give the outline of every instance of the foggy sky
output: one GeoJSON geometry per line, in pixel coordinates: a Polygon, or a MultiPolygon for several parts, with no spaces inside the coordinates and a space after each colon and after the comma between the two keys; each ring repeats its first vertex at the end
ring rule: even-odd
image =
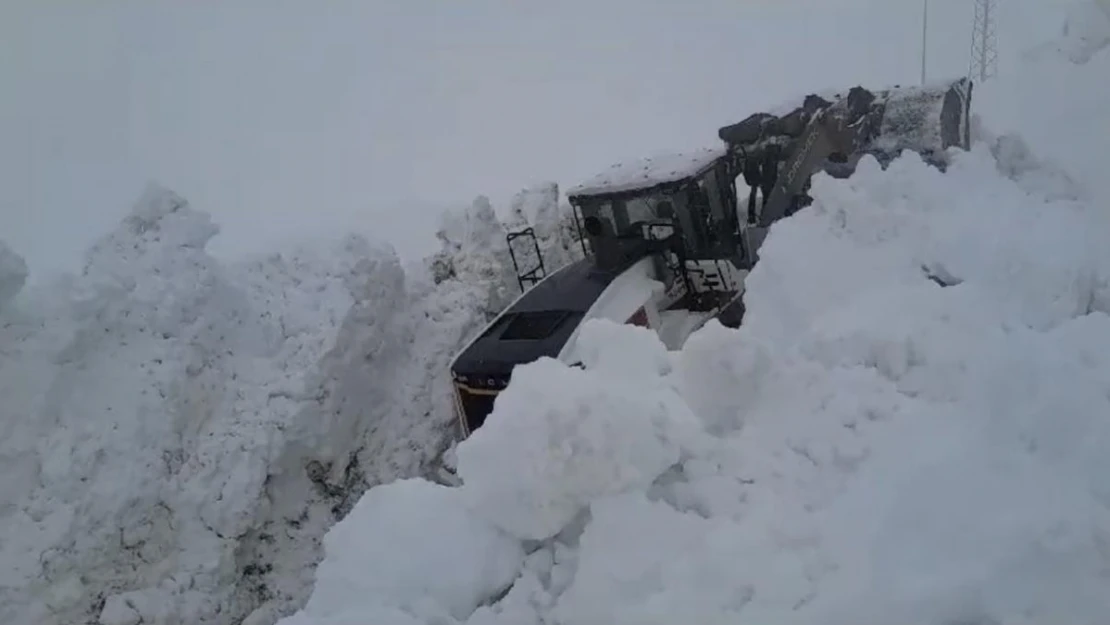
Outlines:
{"type": "MultiPolygon", "coordinates": [[[[565,188],[615,161],[656,152],[714,144],[717,127],[737,121],[760,107],[822,88],[919,81],[921,0],[543,0],[372,0],[191,2],[2,0],[0,9],[0,235],[39,272],[76,268],[83,248],[125,214],[147,180],[159,180],[214,216],[223,229],[211,248],[222,256],[272,249],[287,237],[339,235],[352,229],[391,241],[409,258],[430,251],[435,212],[485,193],[500,205],[526,184],[553,179],[565,188]]],[[[968,71],[971,0],[930,0],[930,77],[956,77],[968,71]]],[[[1001,71],[1012,70],[1018,50],[1058,30],[1062,8],[1042,0],[1004,0],[1000,26],[1001,71]]]]}

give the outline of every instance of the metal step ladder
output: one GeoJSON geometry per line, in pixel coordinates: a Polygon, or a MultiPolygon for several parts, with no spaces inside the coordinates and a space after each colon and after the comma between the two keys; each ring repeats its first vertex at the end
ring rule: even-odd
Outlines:
{"type": "Polygon", "coordinates": [[[514,269],[522,293],[526,290],[525,283],[532,287],[547,276],[543,258],[534,229],[530,226],[520,230],[508,233],[506,239],[514,269]],[[536,266],[523,272],[520,267],[520,261],[514,248],[514,241],[520,239],[531,239],[533,252],[536,259],[536,266]]]}

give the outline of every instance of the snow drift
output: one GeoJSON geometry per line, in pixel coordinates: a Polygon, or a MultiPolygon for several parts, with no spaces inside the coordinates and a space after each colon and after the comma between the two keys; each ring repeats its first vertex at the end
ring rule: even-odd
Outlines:
{"type": "MultiPolygon", "coordinates": [[[[218,229],[208,217],[168,190],[150,187],[124,222],[89,249],[82,274],[39,289],[21,290],[28,272],[22,259],[0,244],[0,462],[0,561],[0,621],[7,623],[253,623],[272,623],[305,602],[324,531],[345,514],[369,485],[431,473],[453,438],[447,359],[508,298],[502,224],[482,198],[462,214],[447,214],[441,237],[444,249],[428,265],[450,270],[442,276],[421,266],[403,268],[392,250],[352,235],[328,247],[299,248],[233,265],[222,265],[204,251],[218,229]]],[[[517,201],[532,218],[559,214],[549,186],[523,192],[517,201]]],[[[562,247],[550,225],[543,245],[562,247]]]]}
{"type": "MultiPolygon", "coordinates": [[[[981,109],[986,126],[1013,118],[1034,127],[1048,114],[1058,125],[1027,143],[1019,135],[980,133],[971,153],[957,154],[945,175],[907,153],[883,170],[868,157],[850,180],[815,177],[812,206],[774,227],[749,282],[745,326],[731,331],[712,321],[678,352],[668,352],[649,330],[594,321],[585,326],[586,368],[577,370],[547,359],[519,368],[484,426],[456,450],[462,486],[452,489],[408,479],[377,487],[329,534],[313,597],[282,625],[325,625],[355,622],[596,625],[666,623],[1098,623],[1110,609],[1103,581],[1110,562],[1110,494],[1103,481],[1110,462],[1110,256],[1104,244],[1109,196],[1077,162],[1107,162],[1107,144],[1091,139],[1080,156],[1059,147],[1069,136],[1088,137],[1107,120],[1105,105],[1086,107],[1085,96],[1058,89],[1030,119],[1022,106],[981,109]]],[[[1106,50],[1091,50],[1083,70],[1055,63],[1097,96],[1106,50]]],[[[1040,81],[1038,76],[997,82],[995,93],[1040,81]]]]}

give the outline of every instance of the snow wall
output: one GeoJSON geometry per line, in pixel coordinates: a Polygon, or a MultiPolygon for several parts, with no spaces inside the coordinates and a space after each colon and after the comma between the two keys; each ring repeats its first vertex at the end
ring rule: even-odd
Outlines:
{"type": "MultiPolygon", "coordinates": [[[[207,216],[170,191],[151,185],[125,220],[88,250],[83,271],[54,285],[21,291],[28,273],[24,261],[0,243],[0,476],[0,623],[98,625],[271,623],[305,603],[325,530],[345,515],[369,485],[429,474],[456,435],[447,367],[453,353],[516,293],[501,223],[484,197],[462,212],[445,214],[439,234],[443,250],[424,263],[404,268],[392,250],[352,235],[328,247],[294,249],[233,265],[220,264],[204,251],[218,229],[207,216]]],[[[534,223],[549,257],[566,259],[575,253],[557,220],[567,217],[554,185],[543,185],[520,193],[510,210],[512,224],[534,223]]]]}
{"type": "Polygon", "coordinates": [[[1110,609],[1104,574],[1110,567],[1110,458],[1110,253],[1110,194],[1094,168],[1110,161],[1106,92],[1110,53],[1090,21],[1103,15],[1090,4],[1076,4],[1063,40],[1030,61],[1026,71],[982,86],[974,147],[942,174],[908,153],[883,170],[867,158],[851,180],[815,177],[812,206],[773,227],[749,282],[745,325],[734,331],[711,322],[679,352],[667,352],[650,331],[598,321],[584,327],[585,370],[545,360],[519,368],[483,428],[457,448],[460,488],[410,478],[371,489],[329,534],[308,605],[281,625],[335,625],[351,623],[509,625],[631,625],[699,623],[994,625],[1103,622],[1110,609]],[[1031,131],[1028,139],[1007,132],[1009,125],[1031,131]]]}

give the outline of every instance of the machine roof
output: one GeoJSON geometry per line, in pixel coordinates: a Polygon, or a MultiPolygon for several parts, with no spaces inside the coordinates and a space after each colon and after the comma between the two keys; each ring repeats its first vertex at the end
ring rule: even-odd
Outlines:
{"type": "Polygon", "coordinates": [[[568,190],[568,197],[601,195],[646,189],[663,184],[675,182],[698,175],[710,166],[715,161],[726,154],[726,147],[722,145],[693,151],[658,155],[616,164],[590,179],[568,190]]]}
{"type": "Polygon", "coordinates": [[[618,272],[597,271],[589,259],[583,259],[564,267],[530,289],[511,306],[454,360],[451,368],[456,374],[471,375],[509,375],[514,366],[534,361],[542,357],[556,357],[572,335],[586,313],[616,277],[618,272]]]}

